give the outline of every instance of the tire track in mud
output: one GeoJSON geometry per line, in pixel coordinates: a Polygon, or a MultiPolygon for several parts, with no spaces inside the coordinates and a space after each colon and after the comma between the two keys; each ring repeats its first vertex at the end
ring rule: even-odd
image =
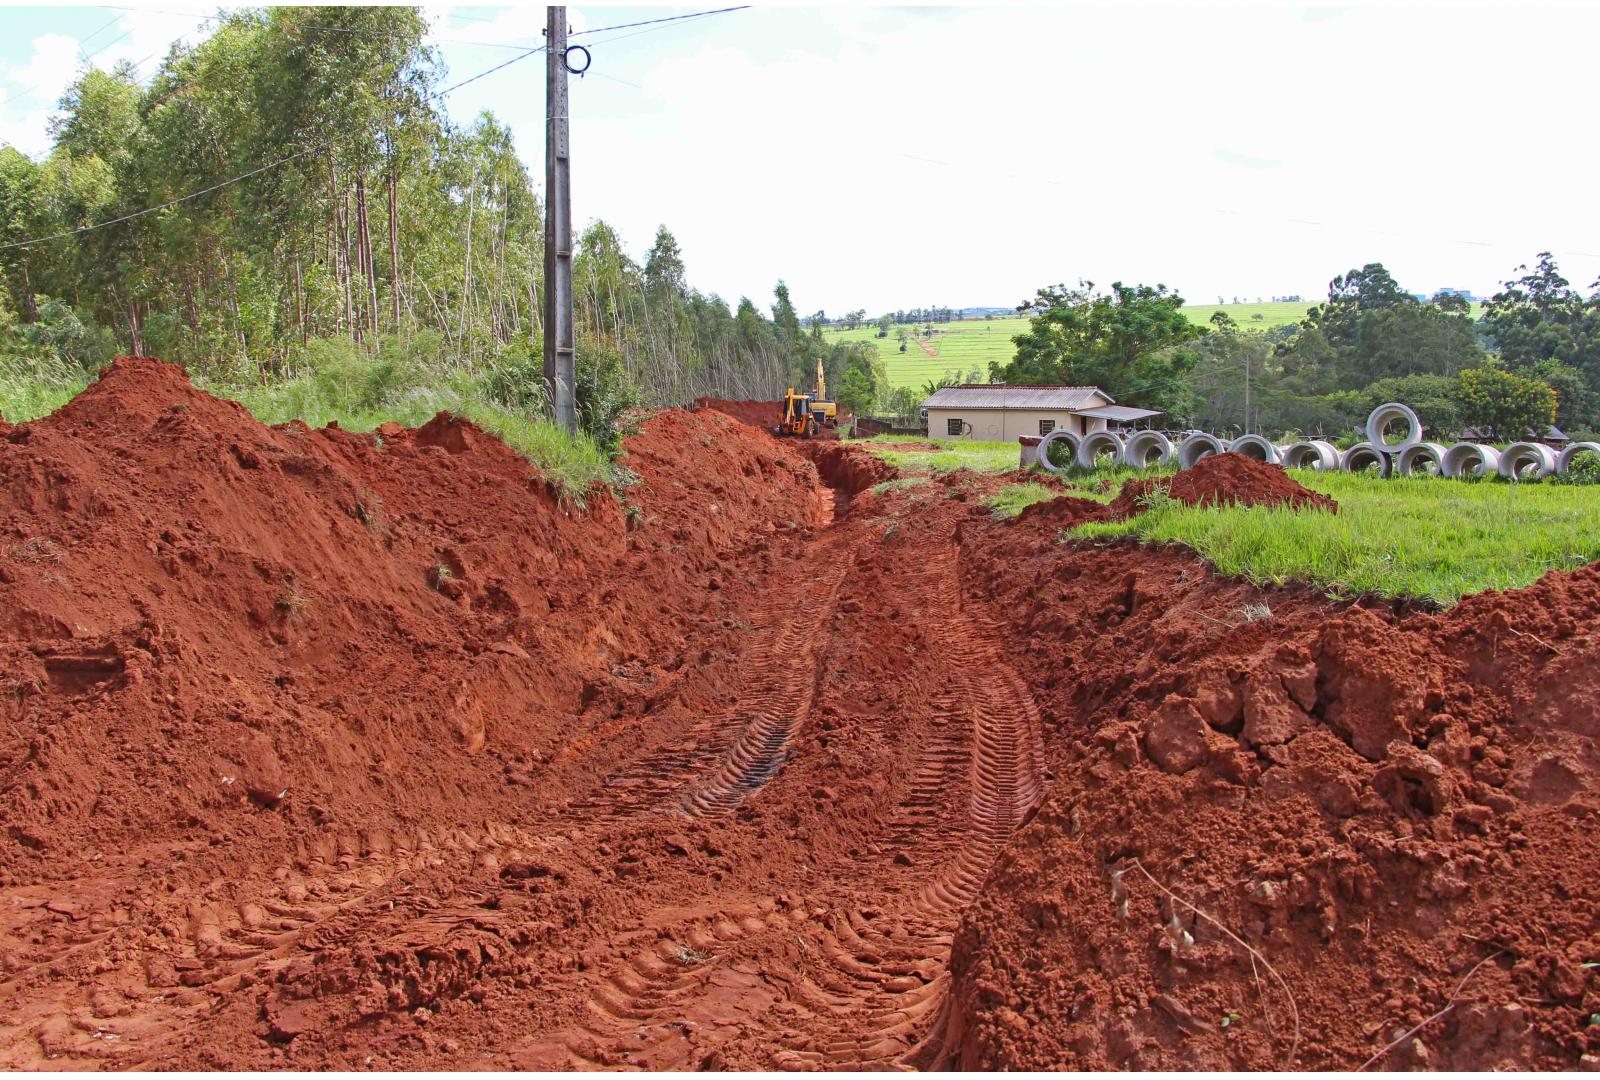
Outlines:
{"type": "MultiPolygon", "coordinates": [[[[959,594],[954,546],[906,577],[908,606],[939,613],[928,620],[931,676],[944,684],[933,696],[918,765],[896,812],[886,820],[882,846],[914,851],[916,864],[938,867],[866,906],[839,886],[820,886],[812,903],[767,900],[756,910],[736,908],[676,924],[666,936],[612,966],[594,989],[581,1024],[537,1039],[511,1059],[520,1067],[715,1067],[731,1044],[757,1042],[769,1050],[761,1065],[793,1069],[876,1068],[938,1064],[948,1008],[948,957],[960,910],[975,897],[998,852],[1043,796],[1043,758],[1038,709],[1024,685],[963,610],[944,606],[959,594]],[[950,806],[964,807],[953,820],[950,806]]],[[[875,875],[855,865],[856,881],[874,876],[893,882],[895,866],[879,866],[875,875]]]]}
{"type": "Polygon", "coordinates": [[[748,674],[749,684],[756,688],[753,699],[742,703],[734,714],[739,733],[711,776],[682,790],[678,803],[690,816],[709,817],[729,814],[776,773],[787,759],[791,741],[813,706],[820,678],[815,668],[818,636],[833,611],[838,593],[854,562],[853,552],[842,552],[833,554],[825,571],[814,576],[815,584],[805,584],[795,617],[788,620],[782,607],[777,612],[779,628],[775,639],[748,674]]]}
{"type": "Polygon", "coordinates": [[[791,740],[805,720],[816,697],[817,677],[814,669],[817,640],[854,562],[854,552],[824,540],[831,550],[817,552],[822,567],[804,576],[788,603],[770,602],[761,606],[758,617],[766,629],[767,640],[745,664],[744,679],[755,690],[679,741],[606,778],[601,789],[570,806],[593,821],[612,823],[640,815],[676,810],[699,818],[727,815],[782,768],[791,740]]]}
{"type": "MultiPolygon", "coordinates": [[[[852,991],[840,1002],[837,989],[822,998],[832,1007],[816,1016],[805,1037],[790,1041],[774,1062],[781,1067],[841,1069],[935,1064],[943,1055],[939,1042],[948,1001],[948,958],[960,911],[975,898],[1002,847],[1043,797],[1043,749],[1039,711],[1026,687],[960,605],[931,622],[944,687],[933,699],[936,728],[950,726],[968,732],[970,751],[965,778],[968,791],[967,824],[957,852],[909,899],[893,896],[870,919],[860,910],[827,923],[823,950],[852,991]]],[[[928,600],[961,596],[954,548],[947,552],[928,600]]]]}
{"type": "MultiPolygon", "coordinates": [[[[34,1027],[0,1022],[0,1064],[23,1068],[36,1059],[133,1066],[169,1050],[173,1041],[197,1030],[218,995],[227,996],[248,985],[277,979],[317,956],[368,935],[381,917],[394,921],[397,903],[415,882],[430,881],[448,887],[474,869],[490,869],[522,859],[545,843],[532,832],[493,821],[476,826],[405,830],[374,829],[316,833],[296,840],[289,856],[272,869],[225,886],[216,883],[188,885],[147,915],[162,922],[168,940],[160,946],[127,943],[127,930],[113,928],[13,972],[0,987],[0,1003],[21,1006],[20,1020],[41,1008],[73,1019],[70,1023],[34,1027]],[[120,1006],[110,1016],[91,1011],[89,992],[71,983],[29,981],[30,973],[57,966],[92,944],[106,953],[135,953],[142,976],[106,979],[101,991],[115,987],[120,1006]]],[[[413,939],[421,929],[483,911],[443,907],[440,912],[414,912],[404,928],[413,939]]]]}

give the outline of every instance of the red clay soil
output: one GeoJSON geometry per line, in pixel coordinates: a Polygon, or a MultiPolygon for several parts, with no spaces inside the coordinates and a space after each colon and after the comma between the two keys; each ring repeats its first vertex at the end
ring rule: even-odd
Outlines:
{"type": "Polygon", "coordinates": [[[1333,605],[1305,590],[1262,591],[1220,579],[1181,553],[1123,545],[1062,551],[1054,530],[1023,525],[966,542],[968,602],[1020,615],[1007,657],[1039,697],[1056,781],[1032,822],[1011,841],[957,936],[953,964],[957,1008],[946,1040],[964,1065],[988,1068],[1353,1068],[1454,1001],[1454,1008],[1382,1058],[1384,1068],[1592,1068],[1600,1048],[1600,993],[1591,964],[1600,958],[1600,913],[1592,880],[1600,858],[1600,700],[1594,689],[1600,665],[1600,566],[1550,575],[1529,589],[1472,597],[1442,616],[1333,605]]]}
{"type": "Polygon", "coordinates": [[[765,401],[731,400],[702,397],[694,400],[694,408],[716,410],[744,423],[769,432],[782,420],[783,401],[765,401]]]}
{"type": "Polygon", "coordinates": [[[1337,513],[1337,504],[1333,499],[1305,488],[1280,468],[1231,452],[1205,457],[1193,466],[1170,476],[1128,481],[1112,505],[1115,515],[1123,517],[1139,512],[1141,499],[1152,492],[1160,491],[1189,506],[1232,504],[1244,506],[1283,506],[1324,510],[1337,513]]]}
{"type": "Polygon", "coordinates": [[[415,431],[267,428],[153,360],[125,359],[57,415],[0,432],[0,1065],[11,1067],[316,1068],[774,1068],[972,1065],[1352,1066],[1439,1008],[1483,956],[1457,1005],[1384,1063],[1575,1068],[1597,1049],[1581,1018],[1600,1009],[1588,961],[1600,959],[1594,900],[1597,571],[1594,567],[1430,617],[1223,580],[1178,550],[1056,543],[1072,503],[997,524],[983,498],[1005,481],[962,473],[874,494],[884,469],[859,448],[777,439],[713,410],[657,413],[624,446],[635,485],[563,500],[525,461],[470,424],[444,416],[415,431]],[[1180,905],[1177,926],[1139,867],[1228,926],[1260,959],[1180,905]],[[1276,974],[1287,981],[1302,1021],[1298,1046],[1276,974]]]}

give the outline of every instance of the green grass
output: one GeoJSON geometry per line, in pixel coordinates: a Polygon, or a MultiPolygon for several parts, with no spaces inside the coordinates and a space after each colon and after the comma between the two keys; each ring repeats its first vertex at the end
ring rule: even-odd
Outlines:
{"type": "Polygon", "coordinates": [[[977,472],[996,473],[1018,468],[1020,464],[1020,447],[1016,442],[968,440],[927,440],[916,437],[894,436],[879,436],[862,442],[869,452],[904,472],[913,474],[944,473],[967,469],[977,472]],[[914,441],[933,443],[938,449],[897,450],[884,447],[883,443],[905,443],[914,441]]]}
{"type": "Polygon", "coordinates": [[[1277,327],[1296,324],[1305,318],[1307,312],[1317,301],[1313,299],[1306,301],[1227,304],[1186,304],[1182,310],[1189,320],[1198,325],[1209,326],[1212,315],[1219,310],[1226,312],[1238,325],[1241,330],[1266,331],[1277,327]]]}
{"type": "Polygon", "coordinates": [[[1430,600],[1446,606],[1474,592],[1527,586],[1552,568],[1572,568],[1600,559],[1600,501],[1595,488],[1542,483],[1462,482],[1429,477],[1380,479],[1357,475],[1296,472],[1298,481],[1335,498],[1341,506],[1338,515],[1260,507],[1190,508],[1174,502],[1161,503],[1123,523],[1090,523],[1062,534],[1078,540],[1131,535],[1152,542],[1178,542],[1196,551],[1224,573],[1262,584],[1311,583],[1342,599],[1364,594],[1430,600]]]}
{"type": "Polygon", "coordinates": [[[22,423],[45,416],[64,405],[87,385],[87,376],[74,367],[58,361],[11,355],[0,355],[0,417],[11,423],[22,423]]]}
{"type": "Polygon", "coordinates": [[[1017,516],[1026,507],[1056,498],[1064,494],[1059,486],[1031,481],[1007,485],[986,500],[986,504],[992,508],[994,520],[1002,520],[1017,516]]]}

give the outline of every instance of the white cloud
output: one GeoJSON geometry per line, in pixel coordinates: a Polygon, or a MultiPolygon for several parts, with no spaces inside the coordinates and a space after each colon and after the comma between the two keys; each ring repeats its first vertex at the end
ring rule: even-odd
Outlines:
{"type": "Polygon", "coordinates": [[[123,13],[112,26],[104,26],[84,40],[66,34],[46,33],[33,39],[28,60],[16,66],[0,64],[0,136],[33,157],[47,152],[50,145],[48,126],[63,93],[90,64],[107,71],[122,62],[132,63],[137,77],[145,79],[155,72],[174,42],[201,40],[215,23],[204,16],[145,10],[123,13]]]}

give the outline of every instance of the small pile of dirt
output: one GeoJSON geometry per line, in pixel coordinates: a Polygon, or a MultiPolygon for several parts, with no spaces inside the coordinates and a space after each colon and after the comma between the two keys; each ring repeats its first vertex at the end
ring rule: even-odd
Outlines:
{"type": "Polygon", "coordinates": [[[1192,467],[1171,476],[1129,480],[1111,506],[1116,517],[1129,517],[1144,509],[1140,501],[1153,492],[1163,492],[1173,499],[1190,506],[1238,505],[1243,506],[1287,506],[1297,509],[1319,509],[1337,513],[1338,506],[1333,499],[1305,488],[1280,468],[1232,452],[1206,457],[1192,467]]]}
{"type": "Polygon", "coordinates": [[[1600,935],[1590,878],[1600,856],[1600,715],[1591,674],[1600,668],[1600,565],[1550,574],[1529,589],[1473,596],[1442,615],[1409,613],[1401,604],[1338,605],[1306,588],[1263,590],[1220,577],[1184,553],[1129,543],[1061,548],[1052,529],[973,526],[965,536],[966,600],[1015,625],[1009,660],[1038,695],[1057,780],[1031,823],[1013,837],[956,937],[952,962],[956,1008],[947,1039],[963,1065],[988,1069],[1353,1068],[1452,1002],[1454,1007],[1385,1055],[1386,1068],[1592,1068],[1600,1054],[1600,978],[1600,935]]]}
{"type": "Polygon", "coordinates": [[[1025,507],[1014,519],[1020,524],[1050,525],[1056,528],[1070,528],[1090,522],[1111,519],[1112,515],[1106,504],[1087,498],[1065,495],[1025,507]]]}

